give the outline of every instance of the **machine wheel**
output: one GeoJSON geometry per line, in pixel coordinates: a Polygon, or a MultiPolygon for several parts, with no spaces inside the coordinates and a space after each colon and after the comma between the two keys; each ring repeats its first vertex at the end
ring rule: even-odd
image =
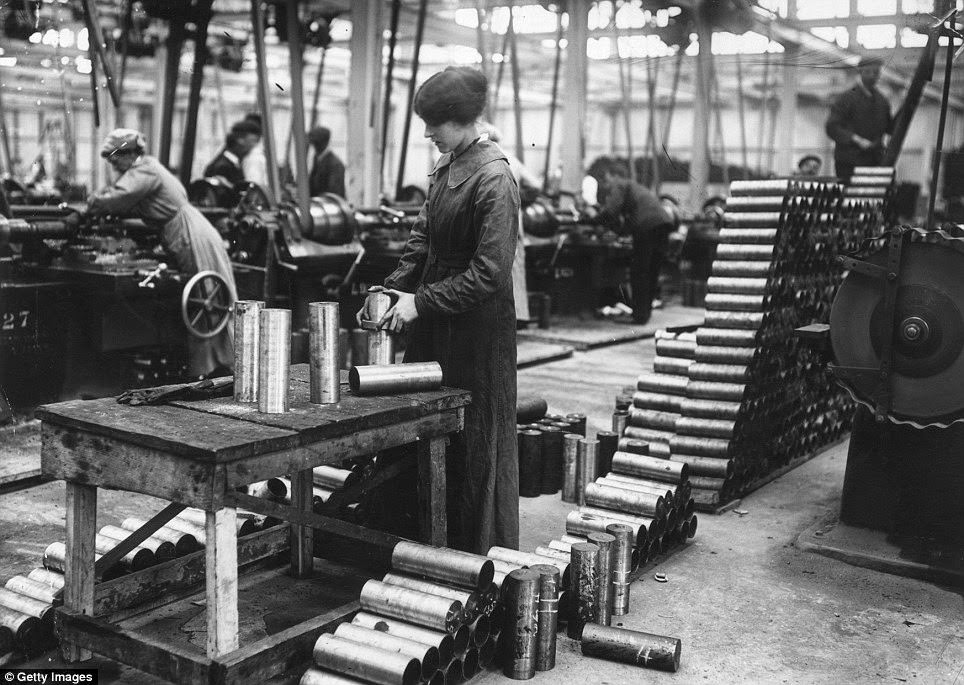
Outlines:
{"type": "Polygon", "coordinates": [[[182,319],[189,332],[197,338],[206,339],[216,336],[226,327],[230,319],[232,307],[232,298],[226,280],[216,272],[208,270],[197,273],[189,280],[182,291],[181,304],[182,319]]]}

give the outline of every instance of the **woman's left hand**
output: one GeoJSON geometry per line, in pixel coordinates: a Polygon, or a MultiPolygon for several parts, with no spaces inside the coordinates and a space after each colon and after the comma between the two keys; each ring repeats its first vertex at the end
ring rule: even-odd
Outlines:
{"type": "Polygon", "coordinates": [[[416,320],[419,315],[415,303],[415,298],[414,294],[391,289],[385,291],[397,297],[397,301],[395,305],[388,310],[379,322],[379,327],[398,333],[404,331],[406,327],[416,320]]]}

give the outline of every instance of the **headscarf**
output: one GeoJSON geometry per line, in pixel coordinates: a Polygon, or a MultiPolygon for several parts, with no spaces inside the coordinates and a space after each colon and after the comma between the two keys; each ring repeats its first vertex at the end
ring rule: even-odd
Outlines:
{"type": "Polygon", "coordinates": [[[119,151],[130,151],[143,152],[146,148],[146,139],[143,133],[133,129],[123,128],[117,128],[109,133],[105,139],[100,152],[101,157],[106,158],[112,154],[119,151]]]}

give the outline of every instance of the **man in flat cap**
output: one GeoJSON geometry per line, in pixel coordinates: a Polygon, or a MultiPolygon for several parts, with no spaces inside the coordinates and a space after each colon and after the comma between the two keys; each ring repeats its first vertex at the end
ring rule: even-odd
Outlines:
{"type": "Polygon", "coordinates": [[[317,197],[325,193],[332,193],[343,198],[346,196],[345,185],[345,165],[329,147],[331,133],[329,129],[321,125],[310,130],[307,135],[308,140],[314,149],[314,159],[309,174],[309,189],[312,197],[317,197]]]}
{"type": "Polygon", "coordinates": [[[884,61],[877,57],[862,57],[857,66],[859,80],[853,87],[842,93],[835,99],[825,126],[828,136],[836,142],[834,155],[835,171],[839,179],[849,181],[855,166],[878,166],[881,162],[884,150],[884,135],[891,131],[892,120],[889,103],[876,87],[884,61]]]}

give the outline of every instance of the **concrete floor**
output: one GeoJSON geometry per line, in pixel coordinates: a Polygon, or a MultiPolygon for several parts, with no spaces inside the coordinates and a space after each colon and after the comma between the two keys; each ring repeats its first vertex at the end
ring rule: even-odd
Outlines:
{"type": "MultiPolygon", "coordinates": [[[[652,568],[632,587],[632,612],[618,621],[629,628],[682,638],[683,649],[679,673],[667,674],[580,657],[577,643],[560,634],[556,670],[538,674],[533,682],[619,683],[919,683],[923,685],[964,682],[964,604],[960,591],[855,567],[794,548],[795,536],[837,504],[846,460],[845,442],[744,498],[738,510],[718,516],[701,514],[697,536],[655,569],[668,575],[668,583],[655,583],[652,568]]],[[[608,429],[614,394],[651,366],[653,339],[588,351],[519,372],[519,390],[546,396],[551,412],[586,412],[591,430],[608,429]]],[[[46,543],[63,537],[63,484],[51,483],[0,497],[0,580],[33,567],[46,543]]],[[[530,549],[564,533],[564,515],[571,507],[553,496],[522,500],[522,548],[530,549]]],[[[162,506],[161,501],[106,492],[100,499],[99,519],[105,523],[162,506]]],[[[152,683],[157,681],[129,668],[102,664],[101,683],[152,683]]],[[[201,627],[196,620],[170,629],[186,632],[201,627]]],[[[481,677],[486,683],[503,679],[493,671],[481,677]]],[[[265,618],[242,611],[256,622],[265,618]]]]}

